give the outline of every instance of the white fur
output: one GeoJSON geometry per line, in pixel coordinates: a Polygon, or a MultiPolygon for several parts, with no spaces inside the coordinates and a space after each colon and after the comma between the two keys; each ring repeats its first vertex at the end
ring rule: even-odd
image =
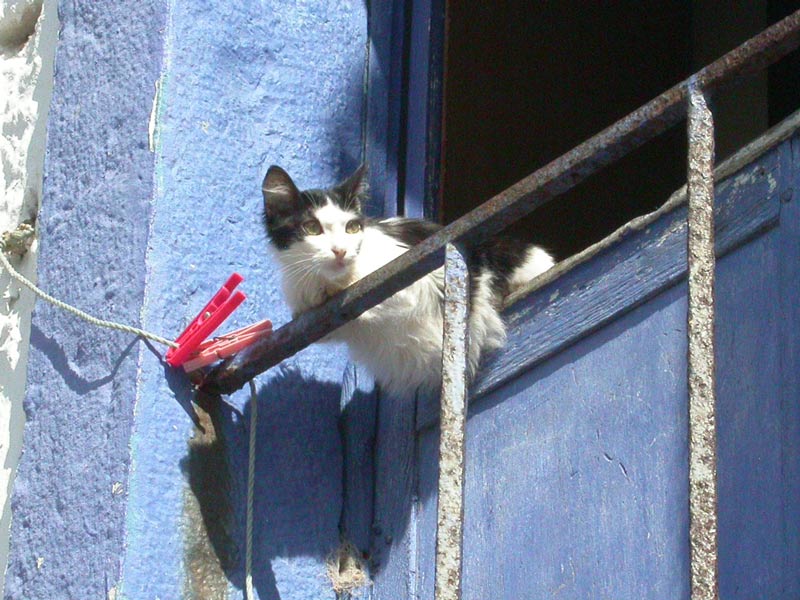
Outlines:
{"type": "MultiPolygon", "coordinates": [[[[369,369],[383,389],[393,395],[409,396],[419,389],[438,391],[441,379],[443,318],[442,307],[443,269],[439,268],[334,332],[329,338],[347,342],[353,360],[369,369]]],[[[345,230],[346,222],[358,216],[329,202],[315,213],[324,230],[321,235],[309,236],[287,249],[276,253],[283,270],[283,291],[294,315],[320,304],[331,295],[376,270],[407,251],[407,247],[374,227],[367,227],[361,232],[349,235],[345,230]],[[333,248],[345,251],[344,264],[337,263],[333,248]]],[[[470,346],[468,356],[470,378],[476,373],[483,352],[501,347],[505,341],[505,330],[491,286],[492,273],[485,271],[475,278],[469,325],[470,346]]],[[[552,266],[554,260],[541,249],[532,248],[525,263],[511,275],[512,290],[552,266]]]]}
{"type": "Polygon", "coordinates": [[[552,267],[554,263],[553,257],[540,247],[536,246],[531,246],[528,251],[528,256],[521,266],[514,271],[511,276],[509,281],[510,287],[512,292],[521,287],[552,267]]]}

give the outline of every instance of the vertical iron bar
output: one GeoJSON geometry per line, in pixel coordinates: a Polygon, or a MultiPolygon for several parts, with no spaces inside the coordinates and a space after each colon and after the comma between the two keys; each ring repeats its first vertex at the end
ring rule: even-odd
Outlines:
{"type": "Polygon", "coordinates": [[[719,598],[718,580],[716,450],[714,328],[714,186],[713,175],[714,153],[714,136],[713,117],[702,90],[693,84],[690,89],[688,112],[688,374],[689,400],[689,479],[691,574],[691,600],[709,600],[719,598]]]}
{"type": "Polygon", "coordinates": [[[452,244],[447,244],[445,256],[444,321],[439,466],[435,581],[435,600],[461,600],[463,521],[463,493],[465,458],[465,430],[466,416],[468,320],[469,287],[468,272],[465,258],[461,251],[452,244]]]}

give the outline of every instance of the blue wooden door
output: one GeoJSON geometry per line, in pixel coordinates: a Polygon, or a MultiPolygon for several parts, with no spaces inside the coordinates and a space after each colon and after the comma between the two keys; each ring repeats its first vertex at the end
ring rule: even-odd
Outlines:
{"type": "MultiPolygon", "coordinates": [[[[467,446],[464,599],[581,598],[689,598],[685,207],[675,195],[670,209],[621,235],[589,259],[577,259],[549,283],[508,307],[509,344],[489,360],[473,387],[467,446]]],[[[800,187],[800,141],[797,115],[720,168],[730,174],[717,185],[717,327],[719,528],[721,593],[724,598],[790,598],[800,596],[800,489],[800,418],[800,213],[796,192],[800,187]]],[[[372,531],[374,599],[432,598],[438,465],[437,400],[426,397],[412,406],[382,397],[377,429],[375,519],[372,531]]]]}

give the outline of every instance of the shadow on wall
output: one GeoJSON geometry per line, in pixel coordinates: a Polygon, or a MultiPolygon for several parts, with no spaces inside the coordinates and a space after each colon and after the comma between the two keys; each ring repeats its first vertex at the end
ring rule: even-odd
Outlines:
{"type": "MultiPolygon", "coordinates": [[[[50,361],[55,371],[60,374],[68,387],[77,394],[83,395],[98,389],[113,381],[124,361],[130,357],[133,350],[139,340],[136,338],[130,339],[126,345],[120,342],[121,351],[113,359],[113,364],[107,374],[93,378],[88,378],[82,374],[81,369],[75,367],[62,346],[55,339],[47,336],[37,325],[32,325],[30,339],[31,345],[47,357],[50,361]]],[[[149,343],[145,342],[152,351],[158,355],[157,351],[152,348],[149,343]]]]}
{"type": "MultiPolygon", "coordinates": [[[[291,567],[281,571],[280,586],[276,580],[276,561],[309,560],[322,564],[339,544],[339,526],[342,509],[343,454],[340,436],[340,386],[305,378],[298,370],[281,369],[258,393],[257,443],[253,516],[253,582],[261,600],[280,600],[282,589],[288,586],[319,590],[315,594],[330,593],[330,583],[321,572],[317,581],[308,581],[308,571],[297,573],[305,579],[291,582],[291,567]]],[[[249,403],[243,414],[218,396],[198,395],[196,399],[196,430],[181,465],[189,483],[185,503],[186,530],[185,539],[187,597],[227,599],[228,581],[240,589],[244,588],[245,536],[248,448],[250,413],[249,403]]]]}
{"type": "MultiPolygon", "coordinates": [[[[253,583],[261,600],[279,600],[289,586],[307,591],[308,597],[331,596],[331,584],[321,572],[317,581],[309,581],[308,569],[297,569],[298,580],[291,582],[291,561],[307,561],[321,565],[346,537],[366,554],[378,529],[373,527],[373,450],[377,406],[375,394],[352,386],[317,381],[299,370],[281,367],[263,378],[267,383],[258,389],[258,406],[252,566],[253,583]]],[[[184,500],[185,523],[186,597],[227,599],[229,585],[244,589],[246,497],[250,407],[246,404],[243,413],[220,396],[195,396],[184,376],[166,369],[169,386],[196,426],[181,466],[189,485],[184,500]]],[[[387,157],[385,123],[371,123],[367,130],[379,129],[377,137],[363,130],[366,107],[364,65],[354,63],[327,113],[327,125],[315,135],[323,147],[321,166],[312,159],[297,179],[301,187],[321,187],[346,178],[363,160],[374,160],[370,170],[375,196],[370,203],[370,212],[380,212],[383,202],[385,161],[395,161],[394,150],[387,157]],[[332,173],[336,181],[316,181],[319,169],[332,173]],[[354,135],[355,124],[361,124],[363,135],[354,135]],[[364,157],[366,137],[372,152],[364,157]]],[[[381,35],[371,41],[377,52],[375,78],[391,73],[391,36],[381,35]]],[[[293,156],[262,154],[262,174],[271,163],[294,171],[293,156]]],[[[404,403],[402,420],[410,418],[411,435],[402,434],[403,442],[413,446],[414,404],[404,403]]],[[[407,524],[408,507],[400,502],[394,516],[407,524]]],[[[229,61],[247,70],[255,62],[236,57],[229,61]]],[[[253,182],[253,190],[260,187],[260,178],[253,182]]],[[[394,411],[394,403],[385,410],[394,411]]]]}

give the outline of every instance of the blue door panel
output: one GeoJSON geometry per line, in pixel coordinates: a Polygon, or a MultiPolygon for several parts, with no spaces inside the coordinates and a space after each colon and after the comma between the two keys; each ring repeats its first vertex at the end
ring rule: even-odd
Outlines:
{"type": "Polygon", "coordinates": [[[717,347],[719,533],[721,584],[721,595],[726,598],[782,598],[783,510],[783,497],[778,491],[781,485],[782,457],[780,371],[780,339],[782,326],[778,299],[778,231],[774,231],[741,248],[718,263],[716,295],[718,308],[716,329],[717,347]]]}
{"type": "MultiPolygon", "coordinates": [[[[685,299],[678,288],[673,289],[487,396],[474,406],[468,426],[465,526],[465,599],[501,598],[508,599],[550,597],[563,598],[688,597],[688,508],[686,429],[685,299]]],[[[421,465],[422,520],[435,509],[435,470],[421,465]]],[[[425,585],[432,581],[433,545],[421,542],[420,568],[425,585]]],[[[420,462],[436,465],[436,446],[425,439],[437,436],[434,428],[422,434],[420,462]]],[[[420,597],[429,598],[433,588],[420,590],[420,597]]]]}
{"type": "Polygon", "coordinates": [[[782,455],[783,465],[782,488],[785,516],[783,524],[785,547],[783,561],[785,598],[800,597],[800,333],[800,249],[800,136],[794,136],[785,150],[792,167],[785,175],[784,189],[782,193],[783,202],[781,208],[781,261],[779,275],[782,331],[781,340],[781,385],[782,455]]]}
{"type": "MultiPolygon", "coordinates": [[[[689,592],[687,399],[686,382],[686,294],[680,264],[685,259],[683,215],[669,212],[652,225],[628,238],[511,308],[511,348],[492,359],[479,380],[468,423],[464,556],[464,598],[688,598],[689,592]],[[547,334],[558,348],[554,353],[543,345],[538,325],[554,318],[546,312],[554,300],[564,310],[572,304],[602,326],[562,336],[551,327],[547,334]],[[606,300],[626,284],[625,266],[633,291],[628,306],[606,300]],[[540,357],[531,368],[517,358],[528,339],[540,357]],[[617,283],[599,289],[592,284],[610,272],[617,283]],[[609,312],[604,318],[591,307],[609,312]],[[678,272],[668,265],[677,260],[678,272]]],[[[800,519],[800,425],[800,335],[800,212],[794,190],[800,189],[797,136],[758,154],[742,170],[717,186],[718,206],[717,331],[719,562],[722,598],[789,598],[800,594],[798,523],[800,519]]],[[[376,569],[375,598],[433,597],[438,463],[438,436],[433,399],[421,398],[416,407],[383,401],[379,412],[395,415],[394,438],[377,433],[376,514],[391,514],[403,542],[384,544],[383,554],[397,557],[376,569]],[[416,444],[401,437],[416,418],[416,444]]]]}

